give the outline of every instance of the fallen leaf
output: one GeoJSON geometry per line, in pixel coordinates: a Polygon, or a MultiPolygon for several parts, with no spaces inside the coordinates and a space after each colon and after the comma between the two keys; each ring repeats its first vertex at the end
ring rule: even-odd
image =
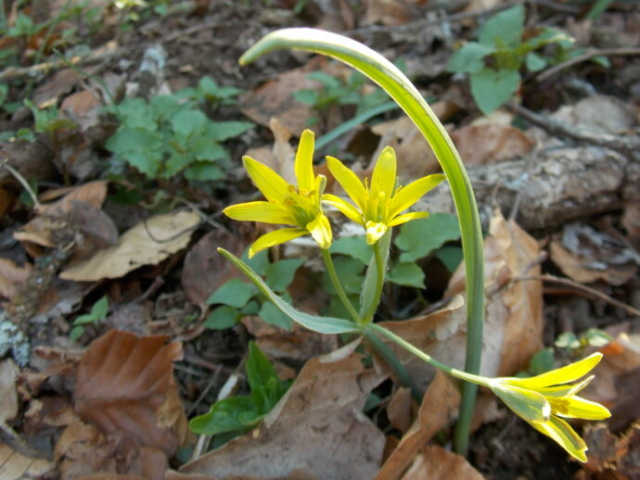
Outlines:
{"type": "Polygon", "coordinates": [[[54,478],[49,475],[55,475],[56,464],[44,458],[33,458],[25,456],[20,453],[15,451],[8,444],[0,443],[0,473],[2,480],[35,480],[45,478],[54,478]]]}
{"type": "Polygon", "coordinates": [[[50,79],[38,86],[33,92],[31,99],[36,106],[41,109],[45,109],[52,106],[57,105],[61,96],[71,91],[82,78],[81,74],[70,68],[65,68],[53,74],[50,79]]]}
{"type": "Polygon", "coordinates": [[[186,438],[186,418],[179,399],[177,386],[173,377],[172,362],[181,359],[181,344],[176,342],[165,345],[167,337],[138,337],[131,333],[111,330],[103,336],[92,342],[78,365],[77,384],[74,396],[74,403],[77,414],[85,421],[97,426],[103,433],[123,444],[134,442],[142,446],[158,448],[170,459],[186,438]]]}
{"type": "Polygon", "coordinates": [[[73,121],[79,126],[82,131],[85,131],[99,123],[99,116],[102,110],[102,105],[99,99],[89,90],[82,90],[71,95],[65,98],[60,107],[60,112],[73,121]]]}
{"type": "Polygon", "coordinates": [[[387,26],[397,26],[405,24],[412,20],[416,13],[415,8],[417,3],[423,3],[419,0],[366,0],[364,7],[364,15],[362,21],[362,25],[372,25],[378,23],[387,26]]]}
{"type": "Polygon", "coordinates": [[[440,446],[432,445],[427,445],[423,450],[403,477],[402,480],[421,480],[425,479],[434,480],[483,480],[484,478],[478,471],[469,464],[463,456],[447,451],[440,446]]]}
{"type": "Polygon", "coordinates": [[[363,368],[361,356],[354,351],[359,342],[354,342],[330,354],[308,361],[287,393],[255,430],[198,459],[183,466],[180,470],[184,475],[174,476],[169,472],[166,480],[214,478],[218,480],[236,478],[253,478],[260,479],[293,478],[347,480],[370,480],[377,472],[384,445],[384,436],[378,429],[361,411],[369,393],[384,378],[363,368]]]}
{"type": "Polygon", "coordinates": [[[319,87],[319,82],[307,78],[308,74],[317,69],[320,64],[327,61],[317,56],[302,67],[280,74],[276,79],[268,81],[256,89],[242,96],[239,102],[240,110],[253,121],[264,126],[268,126],[272,118],[277,117],[281,125],[293,132],[300,133],[307,127],[313,115],[312,106],[294,100],[292,92],[319,87]]]}
{"type": "Polygon", "coordinates": [[[13,261],[4,258],[0,258],[0,296],[10,300],[12,298],[16,295],[28,279],[32,269],[30,264],[26,264],[22,267],[17,266],[13,261]]]}
{"type": "Polygon", "coordinates": [[[479,125],[470,125],[456,130],[451,133],[451,137],[459,152],[460,156],[466,165],[480,165],[498,163],[510,159],[523,157],[534,147],[535,143],[525,132],[509,125],[492,123],[479,125]]]}
{"type": "Polygon", "coordinates": [[[573,105],[565,105],[551,115],[553,119],[581,129],[589,133],[602,134],[621,134],[633,128],[638,122],[638,108],[629,102],[625,102],[614,97],[603,95],[593,95],[585,98],[573,105]]]}
{"type": "Polygon", "coordinates": [[[0,398],[2,398],[2,402],[0,402],[0,424],[4,424],[15,419],[18,413],[18,397],[16,389],[16,380],[18,376],[19,370],[15,363],[10,358],[0,361],[0,398]]]}
{"type": "Polygon", "coordinates": [[[457,415],[457,411],[460,401],[460,394],[457,388],[446,374],[438,371],[433,381],[427,390],[424,397],[416,419],[410,429],[402,438],[399,444],[384,463],[374,480],[397,480],[412,463],[418,453],[433,436],[444,427],[457,415]]]}
{"type": "Polygon", "coordinates": [[[604,423],[587,425],[583,434],[585,441],[589,447],[588,460],[581,471],[576,474],[576,480],[635,480],[640,478],[640,424],[633,424],[626,433],[620,436],[612,434],[604,423]]]}
{"type": "MultiPolygon", "coordinates": [[[[521,277],[539,277],[541,270],[539,263],[540,247],[537,242],[512,220],[506,220],[497,210],[490,223],[490,235],[486,238],[484,247],[485,257],[485,289],[487,297],[484,343],[495,337],[502,337],[500,343],[499,366],[493,375],[506,376],[526,368],[532,355],[542,348],[542,335],[544,326],[543,311],[542,282],[536,279],[520,280],[521,277]]],[[[464,267],[462,264],[452,277],[446,296],[463,293],[466,284],[464,277],[464,267]]],[[[492,362],[491,358],[483,356],[483,364],[487,361],[492,362]]]]}
{"type": "Polygon", "coordinates": [[[243,275],[217,252],[217,248],[222,247],[237,256],[241,255],[244,248],[242,242],[238,241],[238,237],[223,230],[214,230],[202,237],[186,254],[181,276],[181,282],[188,299],[203,310],[206,310],[206,302],[213,293],[223,284],[232,278],[243,275]]]}
{"type": "Polygon", "coordinates": [[[622,242],[604,232],[599,231],[588,225],[577,223],[572,223],[564,226],[562,233],[554,237],[550,244],[551,259],[567,276],[580,283],[589,283],[601,280],[615,286],[623,285],[637,273],[640,262],[640,255],[622,242]]]}
{"type": "Polygon", "coordinates": [[[411,425],[412,407],[413,402],[410,389],[405,387],[400,387],[393,395],[386,408],[387,416],[392,426],[403,433],[406,433],[411,425]]]}
{"type": "Polygon", "coordinates": [[[268,166],[276,172],[290,184],[297,184],[294,169],[294,164],[295,152],[289,142],[292,136],[292,132],[281,124],[280,120],[275,117],[269,121],[269,127],[274,136],[274,142],[272,147],[264,147],[247,150],[246,155],[255,159],[268,166]]]}
{"type": "Polygon", "coordinates": [[[186,246],[190,239],[195,227],[201,220],[196,213],[183,211],[153,217],[135,226],[122,235],[115,246],[97,252],[91,257],[64,270],[59,276],[64,279],[78,281],[95,281],[105,278],[120,278],[130,272],[144,265],[155,265],[186,246]]]}

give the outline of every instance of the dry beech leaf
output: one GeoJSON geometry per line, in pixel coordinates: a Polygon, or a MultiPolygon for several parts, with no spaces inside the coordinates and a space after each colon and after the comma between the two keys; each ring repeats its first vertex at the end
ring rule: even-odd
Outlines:
{"type": "MultiPolygon", "coordinates": [[[[484,247],[485,257],[485,290],[487,294],[486,317],[484,336],[484,342],[494,341],[501,337],[499,347],[500,351],[498,369],[490,375],[507,376],[526,367],[532,355],[542,348],[543,314],[542,281],[538,280],[517,281],[522,277],[536,277],[540,275],[541,269],[537,262],[540,256],[540,247],[534,238],[530,236],[513,221],[505,219],[497,210],[490,223],[490,235],[486,238],[484,247]]],[[[453,274],[446,296],[463,293],[465,286],[463,265],[453,274]]],[[[483,364],[487,362],[487,358],[483,356],[483,364]]]]}
{"type": "Polygon", "coordinates": [[[33,92],[31,97],[34,104],[40,109],[44,109],[57,104],[61,96],[71,91],[82,78],[81,74],[70,68],[66,68],[54,73],[51,78],[37,87],[33,92]]]}
{"type": "Polygon", "coordinates": [[[638,122],[638,108],[631,102],[625,102],[614,97],[603,95],[593,95],[585,98],[573,105],[565,105],[552,114],[552,118],[590,133],[603,134],[620,134],[633,128],[638,122]]]}
{"type": "Polygon", "coordinates": [[[120,278],[130,272],[144,265],[155,265],[186,246],[190,240],[194,227],[199,223],[200,219],[196,213],[183,211],[175,213],[155,216],[135,226],[122,235],[115,246],[96,252],[92,257],[68,268],[61,273],[60,278],[77,281],[95,281],[106,278],[120,278]]]}
{"type": "Polygon", "coordinates": [[[412,408],[413,402],[410,389],[405,387],[400,387],[393,395],[386,408],[388,419],[392,426],[403,433],[406,433],[411,425],[412,408]]]}
{"type": "Polygon", "coordinates": [[[422,452],[416,459],[413,464],[402,478],[402,480],[421,480],[425,479],[434,480],[483,480],[483,476],[467,462],[465,458],[460,455],[445,450],[441,447],[433,445],[431,446],[426,446],[422,452]]]}
{"type": "Polygon", "coordinates": [[[307,78],[308,74],[317,69],[320,63],[327,61],[317,56],[302,67],[280,74],[276,79],[268,81],[253,91],[248,93],[241,97],[239,105],[242,112],[259,125],[268,126],[273,117],[277,117],[281,125],[293,132],[300,133],[305,129],[313,115],[312,107],[294,99],[291,93],[299,90],[316,88],[320,83],[307,78]]]}
{"type": "MultiPolygon", "coordinates": [[[[412,464],[417,454],[436,433],[443,428],[456,416],[460,400],[460,395],[458,389],[447,375],[437,370],[435,378],[426,392],[416,419],[410,429],[402,438],[399,444],[383,465],[374,480],[395,480],[399,479],[408,466],[412,464]]],[[[429,475],[423,478],[431,478],[429,475]]]]}
{"type": "Polygon", "coordinates": [[[237,256],[241,255],[244,248],[243,243],[239,241],[237,236],[220,229],[209,232],[204,236],[191,248],[185,257],[181,278],[181,282],[187,297],[190,301],[202,309],[206,309],[206,302],[213,292],[223,284],[234,277],[242,277],[241,273],[229,262],[217,252],[217,247],[222,247],[237,256]]]}
{"type": "Polygon", "coordinates": [[[14,419],[18,413],[18,398],[16,388],[16,380],[19,374],[19,370],[15,363],[10,358],[0,361],[0,398],[3,400],[0,403],[0,423],[3,424],[14,419]]]}
{"type": "Polygon", "coordinates": [[[581,471],[576,474],[575,480],[635,480],[640,478],[640,423],[633,424],[623,435],[619,436],[612,434],[604,423],[586,425],[583,438],[589,447],[588,461],[581,471]]]}
{"type": "Polygon", "coordinates": [[[555,236],[550,245],[551,260],[568,276],[579,283],[589,283],[601,280],[615,286],[623,285],[637,273],[640,262],[640,255],[624,244],[606,233],[596,230],[590,226],[577,223],[572,223],[565,226],[561,235],[555,236]]]}
{"type": "Polygon", "coordinates": [[[637,380],[640,368],[640,334],[629,335],[625,333],[621,333],[611,342],[599,350],[605,355],[594,371],[595,377],[581,395],[588,399],[606,405],[612,412],[612,418],[608,421],[613,431],[623,429],[631,422],[639,418],[640,393],[637,380]]]}
{"type": "Polygon", "coordinates": [[[482,125],[472,125],[461,128],[452,132],[451,137],[466,165],[479,165],[490,164],[524,156],[531,151],[535,143],[526,133],[519,129],[508,125],[498,124],[484,124],[482,125]]]}
{"type": "Polygon", "coordinates": [[[27,280],[31,272],[31,266],[29,263],[22,267],[17,266],[11,259],[0,258],[0,296],[10,300],[18,293],[21,287],[27,280]]]}
{"type": "Polygon", "coordinates": [[[269,122],[269,127],[274,136],[274,142],[272,147],[263,147],[251,149],[246,152],[246,155],[263,163],[278,173],[290,184],[296,184],[294,165],[295,151],[289,142],[292,136],[292,131],[282,125],[279,119],[272,117],[269,122]]]}
{"type": "MultiPolygon", "coordinates": [[[[81,230],[83,224],[92,232],[102,231],[106,242],[113,239],[115,228],[110,220],[104,220],[105,215],[100,210],[107,193],[107,181],[93,181],[73,189],[63,189],[64,196],[58,200],[36,208],[37,216],[14,234],[14,238],[22,242],[30,242],[45,247],[52,248],[56,247],[58,239],[54,232],[67,228],[75,221],[80,222],[80,225],[73,225],[81,230]]],[[[49,198],[56,192],[49,192],[49,198]]]]}
{"type": "Polygon", "coordinates": [[[24,480],[48,478],[56,478],[55,474],[56,464],[44,458],[32,458],[25,456],[18,452],[13,450],[9,445],[0,443],[0,477],[3,480],[24,480]]]}
{"type": "Polygon", "coordinates": [[[422,2],[419,0],[366,0],[364,17],[362,20],[362,25],[372,25],[378,23],[387,26],[396,26],[403,25],[409,22],[414,18],[415,12],[415,5],[422,2]]]}
{"type": "Polygon", "coordinates": [[[173,362],[181,359],[181,344],[176,342],[166,344],[167,337],[139,337],[127,332],[112,330],[92,342],[78,365],[77,384],[74,396],[74,403],[77,414],[85,421],[97,426],[102,432],[120,444],[135,444],[160,450],[170,459],[186,438],[186,419],[178,394],[177,386],[173,377],[173,362]]]}
{"type": "Polygon", "coordinates": [[[359,342],[354,342],[341,349],[324,356],[313,359],[307,363],[288,392],[255,430],[198,459],[183,466],[181,476],[173,476],[170,472],[166,479],[211,479],[252,478],[261,479],[298,478],[344,480],[370,480],[377,473],[384,445],[384,434],[361,412],[370,391],[383,380],[383,376],[364,369],[361,356],[354,351],[359,342]]]}

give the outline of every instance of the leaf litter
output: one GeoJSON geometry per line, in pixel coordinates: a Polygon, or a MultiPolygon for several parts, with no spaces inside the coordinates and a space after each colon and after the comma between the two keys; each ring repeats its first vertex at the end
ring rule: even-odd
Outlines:
{"type": "MultiPolygon", "coordinates": [[[[212,332],[196,327],[189,336],[190,308],[173,308],[172,303],[194,304],[205,315],[210,294],[236,273],[214,253],[218,245],[240,254],[253,232],[210,232],[193,246],[191,229],[201,220],[195,213],[175,212],[140,223],[130,218],[131,231],[120,234],[103,206],[108,184],[102,180],[63,190],[51,189],[38,196],[41,204],[16,235],[31,258],[46,259],[50,252],[74,241],[73,265],[63,270],[70,280],[53,279],[50,295],[42,297],[35,336],[65,344],[63,350],[37,348],[33,351],[63,363],[47,367],[32,359],[31,370],[23,369],[6,394],[18,400],[17,416],[6,418],[11,427],[32,437],[47,432],[58,439],[54,452],[64,478],[163,478],[180,442],[175,419],[187,399],[194,404],[213,375],[230,370],[225,349],[241,349],[236,338],[254,337],[289,377],[302,367],[293,390],[272,413],[267,422],[245,436],[187,465],[205,464],[205,473],[171,471],[170,478],[270,478],[257,462],[241,461],[253,455],[277,455],[284,446],[295,452],[279,478],[339,478],[332,455],[338,443],[355,478],[480,478],[478,473],[460,457],[444,450],[432,437],[456,419],[457,386],[443,375],[425,371],[411,358],[404,358],[426,395],[418,406],[401,386],[384,380],[386,367],[375,358],[376,371],[363,367],[361,353],[343,352],[340,358],[317,357],[341,345],[338,337],[322,337],[298,328],[286,333],[250,315],[212,341],[212,332]],[[133,337],[107,329],[113,326],[146,334],[161,327],[173,338],[213,350],[214,365],[196,356],[200,364],[178,363],[173,377],[178,348],[143,336],[134,341],[141,349],[133,367],[123,358],[109,363],[113,369],[123,368],[110,391],[86,387],[90,376],[107,382],[110,374],[94,359],[76,373],[75,346],[64,335],[64,327],[105,292],[119,302],[102,328],[97,328],[81,342],[97,337],[86,351],[94,353],[104,339],[127,346],[133,337]],[[371,392],[390,396],[365,416],[360,410],[371,392]],[[157,373],[162,392],[147,396],[142,391],[157,373]],[[167,295],[165,289],[178,284],[185,294],[167,295]],[[167,319],[163,326],[141,327],[160,318],[167,319]],[[335,436],[327,437],[308,426],[325,428],[335,436]],[[169,391],[170,406],[156,404],[169,391]],[[152,363],[164,365],[164,376],[160,375],[152,363]],[[348,374],[337,374],[337,366],[347,366],[348,374]],[[146,413],[124,424],[139,409],[146,413]],[[75,412],[84,401],[83,420],[75,412]],[[182,263],[177,276],[170,266],[182,263]],[[316,450],[303,449],[305,440],[316,450]]],[[[552,342],[551,318],[543,319],[541,272],[544,248],[510,221],[495,216],[485,245],[488,297],[484,369],[508,375],[526,369],[533,353],[552,342]]],[[[110,127],[98,113],[106,84],[111,92],[121,92],[130,74],[124,56],[117,74],[85,66],[92,78],[83,80],[73,69],[61,70],[36,86],[31,98],[35,104],[60,106],[60,118],[71,119],[77,126],[34,144],[21,141],[2,143],[2,156],[27,179],[37,178],[45,187],[65,176],[66,186],[97,178],[101,145],[110,127]]],[[[637,337],[631,321],[625,335],[611,330],[615,340],[603,349],[607,355],[587,396],[607,403],[615,412],[612,422],[585,429],[593,460],[575,478],[633,478],[637,451],[637,337]]],[[[292,91],[321,86],[306,76],[312,70],[347,76],[332,63],[297,54],[278,62],[286,68],[267,67],[267,77],[252,82],[241,107],[274,134],[275,144],[249,154],[265,160],[286,178],[291,175],[291,138],[303,130],[314,113],[309,105],[292,100],[292,91]]],[[[553,236],[547,248],[556,267],[576,282],[591,283],[617,297],[625,294],[637,280],[637,207],[629,202],[618,237],[607,228],[566,225],[565,230],[579,229],[579,249],[558,250],[560,236],[553,236]]],[[[426,12],[426,2],[367,2],[355,17],[347,2],[307,2],[301,18],[285,9],[269,21],[300,21],[314,15],[321,24],[357,29],[375,45],[385,45],[385,35],[397,43],[384,53],[394,56],[412,36],[401,29],[421,20],[413,14],[426,12]],[[395,26],[399,30],[376,33],[379,24],[395,26]]],[[[445,121],[455,122],[450,131],[468,164],[486,165],[528,155],[537,136],[496,118],[458,122],[472,111],[451,90],[434,108],[445,121]]],[[[415,314],[390,326],[431,353],[461,366],[465,339],[462,271],[456,273],[448,288],[449,303],[437,312],[415,314]]],[[[413,179],[438,166],[423,141],[404,119],[389,121],[389,116],[376,126],[360,126],[365,147],[353,154],[357,165],[366,165],[374,149],[392,142],[399,151],[400,174],[413,179]]],[[[556,119],[598,133],[630,133],[638,122],[634,104],[598,94],[576,102],[558,112],[556,119]]],[[[0,262],[0,293],[10,301],[24,285],[31,265],[3,257],[0,262]]],[[[203,66],[197,57],[187,64],[171,53],[163,75],[175,76],[161,86],[184,83],[212,68],[203,66]]],[[[327,298],[297,278],[290,292],[298,303],[317,313],[327,298]]],[[[1,169],[0,211],[13,215],[18,196],[10,175],[1,169]]],[[[437,49],[426,38],[411,44],[409,64],[429,65],[437,49]]],[[[242,79],[233,59],[218,60],[224,49],[205,56],[222,78],[242,79]]],[[[24,38],[29,46],[19,58],[26,63],[38,45],[50,51],[42,33],[24,38]]],[[[475,426],[496,417],[495,406],[481,397],[475,426]]],[[[168,49],[186,48],[191,41],[199,48],[212,42],[199,34],[184,41],[165,43],[168,49]]],[[[345,110],[333,108],[319,129],[346,121],[345,110]]],[[[620,319],[620,315],[594,303],[592,317],[620,319]]],[[[465,9],[480,12],[500,5],[494,1],[470,2],[465,9]]],[[[267,143],[262,132],[246,137],[241,149],[267,143]]],[[[212,194],[196,187],[191,192],[210,208],[212,194]]],[[[618,10],[605,15],[605,25],[621,25],[618,10]]],[[[422,73],[439,91],[438,73],[422,73]]],[[[103,24],[113,27],[119,21],[113,11],[103,24]]],[[[210,7],[192,11],[194,23],[210,7]]],[[[15,8],[7,17],[11,25],[17,19],[15,8]]],[[[1,468],[19,453],[2,450],[9,456],[1,468]]],[[[477,17],[468,17],[467,25],[478,25],[477,17]]],[[[240,46],[233,44],[228,53],[240,53],[240,46]]],[[[439,32],[445,46],[451,40],[439,32]]],[[[300,254],[288,248],[284,254],[300,254]]],[[[15,403],[5,405],[13,413],[15,403]]]]}

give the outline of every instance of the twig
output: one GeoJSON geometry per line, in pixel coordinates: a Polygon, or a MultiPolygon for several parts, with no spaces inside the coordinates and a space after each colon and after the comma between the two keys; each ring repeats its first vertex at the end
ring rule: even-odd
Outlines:
{"type": "Polygon", "coordinates": [[[640,136],[634,135],[629,136],[605,134],[596,134],[586,133],[556,120],[536,113],[520,105],[510,102],[506,107],[529,122],[543,129],[554,136],[565,137],[613,150],[621,153],[640,162],[640,136]]]}
{"type": "Polygon", "coordinates": [[[591,59],[598,56],[627,56],[640,55],[640,48],[636,47],[626,47],[624,48],[616,48],[597,50],[599,49],[590,50],[583,54],[565,61],[538,74],[535,78],[540,82],[568,68],[591,59]]]}
{"type": "Polygon", "coordinates": [[[544,274],[537,276],[523,277],[515,278],[514,281],[528,281],[533,280],[551,282],[571,287],[577,290],[602,300],[610,304],[623,309],[629,314],[635,316],[640,316],[640,311],[634,307],[617,300],[597,290],[579,283],[567,278],[563,278],[548,274],[544,274]]]}

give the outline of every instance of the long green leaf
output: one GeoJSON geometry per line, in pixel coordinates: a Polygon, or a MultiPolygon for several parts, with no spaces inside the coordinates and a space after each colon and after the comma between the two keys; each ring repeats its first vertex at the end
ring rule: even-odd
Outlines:
{"type": "Polygon", "coordinates": [[[296,309],[280,297],[249,267],[237,257],[222,248],[218,248],[218,252],[233,263],[260,291],[264,295],[282,311],[286,315],[294,321],[307,328],[314,331],[325,334],[334,334],[354,332],[358,331],[358,327],[354,323],[340,318],[316,316],[305,313],[296,309]]]}
{"type": "MultiPolygon", "coordinates": [[[[401,107],[421,131],[431,146],[449,181],[460,224],[467,276],[467,303],[468,323],[467,352],[465,366],[467,372],[478,373],[480,369],[484,307],[482,236],[477,205],[467,173],[457,151],[444,127],[410,80],[396,67],[381,55],[358,42],[340,35],[315,29],[293,28],[273,32],[265,36],[247,51],[240,59],[240,64],[247,64],[270,52],[282,49],[298,49],[323,54],[340,60],[358,70],[382,87],[401,107]]],[[[471,418],[477,387],[470,383],[465,383],[460,417],[456,433],[456,449],[460,452],[466,452],[471,418]]]]}

